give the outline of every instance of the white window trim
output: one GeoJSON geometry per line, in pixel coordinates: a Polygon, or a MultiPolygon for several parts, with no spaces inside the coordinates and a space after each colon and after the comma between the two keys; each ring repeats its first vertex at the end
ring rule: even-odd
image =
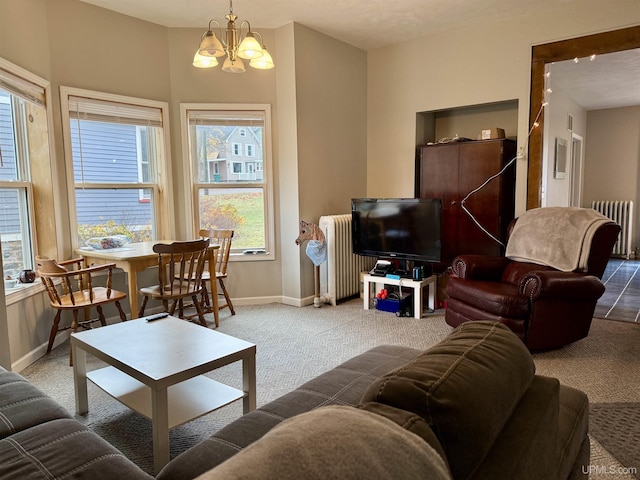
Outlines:
{"type": "MultiPolygon", "coordinates": [[[[70,223],[75,229],[77,225],[72,150],[71,134],[70,130],[69,97],[74,96],[83,97],[110,102],[116,102],[160,109],[162,113],[163,137],[165,148],[164,156],[160,158],[156,167],[157,182],[158,188],[154,195],[157,204],[155,210],[156,240],[175,239],[175,220],[174,215],[168,212],[174,212],[171,180],[170,133],[168,103],[164,102],[87,90],[72,87],[60,86],[60,95],[64,150],[66,171],[66,177],[69,184],[68,193],[68,204],[70,223]]],[[[79,248],[77,234],[72,234],[71,239],[73,251],[79,248]]],[[[104,188],[109,188],[109,184],[100,184],[104,188]]],[[[139,188],[134,184],[131,188],[139,188]]]]}
{"type": "MultiPolygon", "coordinates": [[[[223,110],[236,111],[243,110],[250,111],[263,110],[265,115],[264,125],[263,148],[264,153],[261,164],[268,166],[262,169],[265,188],[265,204],[266,214],[265,223],[267,247],[267,253],[260,255],[250,255],[234,254],[230,255],[230,261],[256,261],[275,260],[275,218],[272,149],[271,104],[221,104],[199,103],[181,103],[180,107],[182,150],[182,159],[190,159],[189,140],[190,132],[188,124],[188,111],[193,110],[223,110]]],[[[198,192],[193,183],[194,167],[191,161],[185,161],[188,175],[184,175],[184,192],[191,192],[191,202],[186,202],[185,223],[186,231],[197,237],[199,228],[195,220],[198,202],[198,192]]],[[[219,186],[224,189],[224,184],[219,186]]],[[[233,189],[233,184],[228,187],[233,189]]]]}

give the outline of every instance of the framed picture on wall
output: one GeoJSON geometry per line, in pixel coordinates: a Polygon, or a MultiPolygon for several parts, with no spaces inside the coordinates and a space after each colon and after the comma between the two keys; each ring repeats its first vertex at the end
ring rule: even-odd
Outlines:
{"type": "Polygon", "coordinates": [[[567,154],[567,140],[557,137],[555,147],[555,160],[554,179],[564,179],[566,174],[567,154]]]}

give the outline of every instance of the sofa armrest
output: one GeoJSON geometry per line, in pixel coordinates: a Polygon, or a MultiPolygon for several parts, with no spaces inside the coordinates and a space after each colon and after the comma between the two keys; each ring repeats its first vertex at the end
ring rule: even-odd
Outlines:
{"type": "Polygon", "coordinates": [[[572,272],[550,271],[534,271],[527,274],[520,280],[519,289],[520,293],[526,295],[532,300],[540,298],[551,297],[569,299],[578,299],[593,298],[598,299],[604,292],[605,288],[598,278],[594,276],[572,272]]]}
{"type": "Polygon", "coordinates": [[[507,265],[512,261],[507,258],[498,256],[474,255],[469,254],[457,256],[452,262],[452,274],[462,279],[471,280],[500,281],[503,272],[507,265]]]}

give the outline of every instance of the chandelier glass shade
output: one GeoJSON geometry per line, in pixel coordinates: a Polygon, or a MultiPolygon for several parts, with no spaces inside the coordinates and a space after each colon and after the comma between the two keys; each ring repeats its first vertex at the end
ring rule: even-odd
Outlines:
{"type": "Polygon", "coordinates": [[[217,24],[220,31],[220,26],[216,20],[210,20],[208,28],[203,32],[198,49],[194,55],[193,66],[200,68],[211,68],[218,65],[218,57],[227,56],[223,63],[222,70],[226,72],[237,73],[245,73],[245,67],[242,59],[249,60],[249,66],[258,69],[270,69],[275,67],[271,56],[267,51],[258,32],[253,32],[248,21],[242,21],[239,30],[236,26],[237,16],[233,14],[232,0],[230,0],[230,13],[226,15],[227,25],[226,30],[220,32],[220,36],[224,41],[219,40],[212,28],[213,23],[217,24]],[[247,31],[243,39],[239,41],[242,36],[242,28],[246,23],[247,31]],[[256,39],[256,35],[260,40],[256,39]]]}

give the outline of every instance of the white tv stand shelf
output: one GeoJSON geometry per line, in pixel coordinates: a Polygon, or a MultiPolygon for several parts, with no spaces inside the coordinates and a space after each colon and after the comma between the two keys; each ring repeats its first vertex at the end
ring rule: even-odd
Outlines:
{"type": "Polygon", "coordinates": [[[409,287],[414,289],[414,318],[418,319],[422,317],[422,311],[423,299],[422,294],[424,286],[428,286],[428,305],[430,309],[435,310],[435,302],[436,278],[435,274],[420,281],[405,278],[395,279],[367,274],[363,277],[364,309],[366,310],[370,309],[371,303],[371,289],[372,283],[377,291],[381,285],[393,285],[401,287],[409,287]]]}

